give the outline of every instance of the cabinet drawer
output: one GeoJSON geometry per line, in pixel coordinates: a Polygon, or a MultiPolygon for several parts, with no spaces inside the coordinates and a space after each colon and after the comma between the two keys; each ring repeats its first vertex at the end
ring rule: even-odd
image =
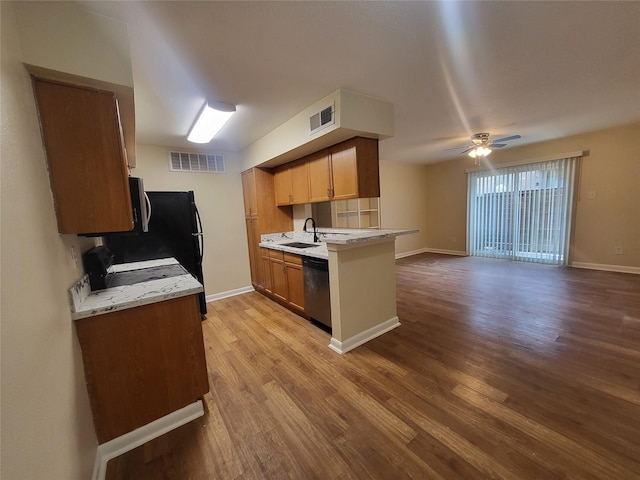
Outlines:
{"type": "Polygon", "coordinates": [[[269,249],[269,257],[283,261],[284,261],[284,256],[282,251],[269,249]]]}
{"type": "Polygon", "coordinates": [[[291,253],[283,252],[284,254],[284,260],[285,262],[294,264],[298,265],[302,265],[302,260],[300,255],[292,254],[291,253]]]}
{"type": "Polygon", "coordinates": [[[260,247],[260,252],[262,257],[267,257],[269,256],[269,252],[270,250],[266,248],[262,247],[260,247]]]}

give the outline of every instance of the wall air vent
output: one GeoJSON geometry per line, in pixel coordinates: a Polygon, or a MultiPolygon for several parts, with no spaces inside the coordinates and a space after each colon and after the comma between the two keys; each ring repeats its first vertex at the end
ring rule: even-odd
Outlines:
{"type": "Polygon", "coordinates": [[[171,171],[191,172],[210,173],[224,173],[224,159],[222,155],[204,154],[177,152],[171,151],[169,158],[169,166],[171,171]]]}
{"type": "Polygon", "coordinates": [[[310,134],[316,133],[316,132],[325,128],[335,123],[334,108],[333,104],[329,106],[316,113],[309,118],[310,124],[310,134]]]}

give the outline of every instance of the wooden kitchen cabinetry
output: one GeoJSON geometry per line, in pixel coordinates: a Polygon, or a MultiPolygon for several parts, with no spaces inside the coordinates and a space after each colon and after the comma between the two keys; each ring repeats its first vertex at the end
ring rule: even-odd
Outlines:
{"type": "Polygon", "coordinates": [[[119,114],[118,103],[115,93],[92,88],[68,84],[34,77],[33,82],[57,219],[59,232],[63,234],[96,233],[133,230],[133,215],[128,180],[127,160],[119,114]]]}
{"type": "Polygon", "coordinates": [[[305,307],[304,298],[304,283],[302,261],[301,256],[284,252],[285,271],[287,279],[287,292],[288,290],[287,304],[292,308],[300,312],[304,312],[305,307]]]}
{"type": "Polygon", "coordinates": [[[259,246],[261,235],[258,233],[260,228],[258,216],[245,217],[247,236],[249,247],[248,251],[249,255],[250,271],[253,287],[264,288],[264,277],[263,267],[260,258],[259,246]]]}
{"type": "Polygon", "coordinates": [[[308,164],[305,158],[283,165],[275,169],[275,192],[277,206],[308,203],[310,198],[309,191],[309,183],[308,164]]]}
{"type": "Polygon", "coordinates": [[[196,294],[95,316],[76,321],[76,329],[81,347],[86,380],[96,433],[100,444],[104,443],[195,402],[209,391],[208,380],[198,299],[196,294]]]}
{"type": "Polygon", "coordinates": [[[261,235],[269,233],[291,231],[293,226],[291,206],[277,207],[275,200],[274,177],[273,172],[259,168],[253,168],[242,172],[242,181],[249,256],[252,284],[258,291],[264,291],[264,273],[262,257],[259,246],[261,235]]]}
{"type": "Polygon", "coordinates": [[[304,283],[301,256],[280,251],[274,250],[269,250],[269,271],[271,276],[272,288],[271,294],[275,298],[295,311],[304,313],[304,283]]]}
{"type": "Polygon", "coordinates": [[[282,251],[269,250],[270,264],[270,269],[272,285],[272,295],[277,299],[287,304],[288,296],[287,279],[285,269],[285,264],[282,251]]]}
{"type": "Polygon", "coordinates": [[[356,137],[307,157],[309,180],[310,202],[316,202],[365,197],[380,197],[378,139],[356,137]]]}
{"type": "Polygon", "coordinates": [[[260,250],[261,254],[262,266],[262,272],[263,276],[262,279],[264,292],[268,294],[272,294],[272,277],[270,269],[270,265],[269,250],[261,247],[260,250]]]}

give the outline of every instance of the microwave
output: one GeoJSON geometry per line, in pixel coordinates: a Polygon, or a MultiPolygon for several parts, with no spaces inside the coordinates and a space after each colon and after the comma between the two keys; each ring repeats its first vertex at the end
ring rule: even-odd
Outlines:
{"type": "Polygon", "coordinates": [[[144,190],[143,182],[142,178],[136,177],[129,177],[129,186],[132,205],[132,209],[134,224],[132,232],[136,233],[147,232],[151,213],[151,205],[149,199],[144,190]]]}

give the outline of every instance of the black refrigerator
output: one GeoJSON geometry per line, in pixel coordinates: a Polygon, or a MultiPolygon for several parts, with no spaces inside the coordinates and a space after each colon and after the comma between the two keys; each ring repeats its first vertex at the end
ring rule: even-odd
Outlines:
{"type": "MultiPolygon", "coordinates": [[[[164,258],[173,257],[186,269],[204,286],[202,262],[204,243],[201,220],[196,205],[193,191],[179,192],[172,192],[166,191],[160,192],[146,191],[151,207],[151,216],[149,221],[148,232],[132,233],[116,233],[108,234],[103,237],[105,245],[114,255],[114,260],[116,264],[164,258]]],[[[202,315],[206,315],[206,296],[203,290],[199,295],[200,310],[202,315]]]]}

